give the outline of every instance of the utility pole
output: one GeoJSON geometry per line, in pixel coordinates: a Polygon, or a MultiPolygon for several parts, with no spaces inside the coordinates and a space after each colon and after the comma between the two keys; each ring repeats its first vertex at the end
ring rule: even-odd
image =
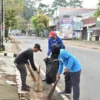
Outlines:
{"type": "Polygon", "coordinates": [[[2,39],[1,46],[2,50],[5,50],[5,45],[4,47],[3,38],[5,33],[4,30],[5,32],[4,27],[4,12],[5,14],[4,9],[4,0],[2,0],[2,18],[1,31],[1,41],[2,39]]]}

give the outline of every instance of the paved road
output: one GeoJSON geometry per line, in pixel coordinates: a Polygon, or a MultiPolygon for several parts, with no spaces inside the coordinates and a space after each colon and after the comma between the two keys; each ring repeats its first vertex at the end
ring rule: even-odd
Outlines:
{"type": "MultiPolygon", "coordinates": [[[[72,53],[81,63],[83,68],[82,70],[81,79],[81,95],[80,100],[100,100],[100,73],[100,51],[84,48],[78,47],[77,47],[69,45],[66,44],[66,49],[72,53]]],[[[29,48],[27,47],[31,47],[36,43],[40,43],[43,50],[42,54],[41,52],[40,52],[36,54],[35,55],[35,61],[40,65],[41,65],[43,71],[45,72],[45,65],[43,61],[43,60],[46,56],[47,48],[47,41],[46,39],[38,38],[30,37],[24,36],[26,37],[15,37],[18,39],[22,41],[23,41],[24,45],[24,49],[29,48]]],[[[61,79],[58,85],[58,86],[62,91],[64,88],[64,81],[63,74],[61,78],[61,79]]]]}

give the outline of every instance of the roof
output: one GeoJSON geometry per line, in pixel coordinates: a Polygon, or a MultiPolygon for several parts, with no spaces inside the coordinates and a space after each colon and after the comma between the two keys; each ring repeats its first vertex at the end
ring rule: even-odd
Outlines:
{"type": "Polygon", "coordinates": [[[74,16],[72,15],[77,16],[75,15],[84,16],[94,14],[94,12],[97,10],[95,9],[80,8],[59,8],[60,15],[67,15],[74,16]]]}
{"type": "Polygon", "coordinates": [[[90,24],[96,24],[97,20],[97,18],[95,17],[89,17],[91,18],[84,19],[82,20],[83,24],[83,25],[90,24]]]}
{"type": "Polygon", "coordinates": [[[88,30],[100,30],[100,27],[91,27],[93,28],[89,28],[88,30]]]}
{"type": "Polygon", "coordinates": [[[84,8],[65,8],[61,7],[61,8],[58,9],[61,10],[96,10],[96,9],[84,8]]]}

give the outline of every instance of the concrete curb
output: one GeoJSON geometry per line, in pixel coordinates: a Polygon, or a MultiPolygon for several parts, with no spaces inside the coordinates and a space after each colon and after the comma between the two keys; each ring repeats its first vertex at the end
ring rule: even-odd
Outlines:
{"type": "Polygon", "coordinates": [[[0,53],[1,56],[10,57],[16,57],[18,55],[16,54],[11,53],[7,52],[3,52],[5,53],[0,53]]]}
{"type": "Polygon", "coordinates": [[[79,47],[81,47],[85,48],[83,47],[91,49],[100,50],[100,47],[94,46],[85,45],[81,44],[72,43],[68,43],[65,41],[64,40],[65,45],[71,45],[79,47]]]}

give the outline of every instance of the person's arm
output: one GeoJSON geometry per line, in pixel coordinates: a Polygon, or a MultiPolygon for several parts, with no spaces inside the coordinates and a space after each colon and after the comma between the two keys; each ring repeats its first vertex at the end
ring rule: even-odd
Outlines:
{"type": "Polygon", "coordinates": [[[60,74],[62,73],[63,69],[63,62],[59,60],[59,67],[58,72],[56,78],[57,80],[60,79],[60,74]]]}
{"type": "Polygon", "coordinates": [[[58,74],[61,74],[63,70],[63,64],[59,59],[59,65],[58,74]]]}
{"type": "Polygon", "coordinates": [[[47,55],[49,56],[51,52],[51,48],[50,39],[48,39],[48,51],[47,55]]]}
{"type": "Polygon", "coordinates": [[[62,49],[64,48],[64,44],[63,44],[62,40],[60,40],[60,44],[62,49]]]}
{"type": "Polygon", "coordinates": [[[29,65],[29,62],[27,60],[26,63],[27,64],[29,65]]]}
{"type": "Polygon", "coordinates": [[[36,71],[37,71],[37,69],[34,62],[33,56],[33,52],[29,51],[28,54],[29,60],[33,70],[36,71]]]}

